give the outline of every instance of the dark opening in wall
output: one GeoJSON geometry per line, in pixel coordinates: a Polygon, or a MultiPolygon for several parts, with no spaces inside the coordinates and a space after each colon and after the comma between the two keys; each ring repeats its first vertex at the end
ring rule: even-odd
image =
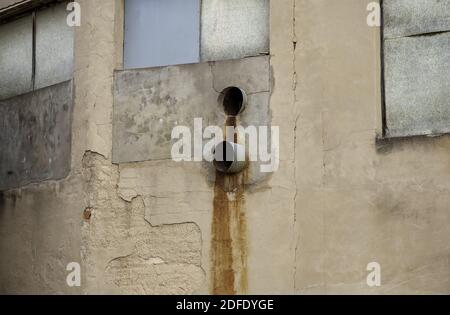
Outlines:
{"type": "Polygon", "coordinates": [[[220,172],[225,173],[236,173],[240,172],[245,168],[247,164],[245,148],[238,144],[227,141],[218,144],[214,151],[214,165],[216,169],[220,172]]]}
{"type": "Polygon", "coordinates": [[[226,114],[230,116],[236,116],[240,114],[245,108],[246,103],[247,99],[246,93],[241,89],[237,87],[229,87],[223,90],[219,98],[219,104],[221,104],[226,114]]]}

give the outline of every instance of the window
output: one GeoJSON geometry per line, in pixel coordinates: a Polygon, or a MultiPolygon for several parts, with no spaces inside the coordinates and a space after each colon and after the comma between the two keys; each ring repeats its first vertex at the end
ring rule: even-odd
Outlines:
{"type": "Polygon", "coordinates": [[[70,170],[73,97],[72,81],[73,69],[73,29],[67,25],[66,18],[69,13],[66,9],[67,2],[56,1],[39,0],[21,2],[12,8],[0,9],[0,190],[15,188],[35,182],[52,179],[56,180],[66,177],[70,170]]]}
{"type": "Polygon", "coordinates": [[[450,0],[383,0],[384,91],[385,97],[384,120],[385,136],[390,137],[402,137],[416,135],[425,135],[450,133],[450,0]]]}
{"type": "Polygon", "coordinates": [[[15,20],[0,25],[0,99],[4,99],[19,95],[72,79],[73,65],[73,29],[66,24],[67,13],[66,9],[67,3],[61,3],[34,10],[15,20]]]}
{"type": "Polygon", "coordinates": [[[187,63],[195,63],[199,61],[200,19],[200,0],[126,0],[125,9],[125,68],[135,68],[187,63]]]}
{"type": "Polygon", "coordinates": [[[267,54],[269,50],[269,0],[137,0],[125,0],[125,29],[124,62],[125,68],[140,68],[230,59],[267,54]]]}

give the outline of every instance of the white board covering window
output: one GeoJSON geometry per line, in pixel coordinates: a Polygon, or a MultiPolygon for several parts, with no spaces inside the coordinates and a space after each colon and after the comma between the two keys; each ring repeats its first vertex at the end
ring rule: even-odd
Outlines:
{"type": "Polygon", "coordinates": [[[124,68],[137,68],[161,66],[240,58],[262,54],[267,54],[269,50],[269,0],[125,0],[125,27],[124,68]]]}

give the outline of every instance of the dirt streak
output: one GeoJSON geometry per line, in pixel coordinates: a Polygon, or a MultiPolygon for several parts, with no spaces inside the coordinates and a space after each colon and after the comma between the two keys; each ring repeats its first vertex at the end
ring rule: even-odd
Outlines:
{"type": "Polygon", "coordinates": [[[212,230],[211,262],[212,270],[212,293],[218,295],[224,295],[245,294],[247,291],[247,233],[247,225],[245,211],[244,184],[245,178],[245,174],[232,174],[230,175],[217,172],[214,193],[214,206],[212,230]]]}

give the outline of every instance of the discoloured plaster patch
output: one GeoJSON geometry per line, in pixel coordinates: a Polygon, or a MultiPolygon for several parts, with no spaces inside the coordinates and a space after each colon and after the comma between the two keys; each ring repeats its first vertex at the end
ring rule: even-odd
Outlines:
{"type": "Polygon", "coordinates": [[[120,289],[120,293],[131,294],[190,294],[196,290],[202,284],[204,275],[202,270],[197,266],[190,264],[186,265],[180,264],[167,264],[155,258],[146,259],[136,255],[129,256],[115,259],[108,264],[106,271],[108,281],[120,289]]]}
{"type": "Polygon", "coordinates": [[[86,264],[89,289],[94,292],[136,294],[188,294],[196,292],[205,281],[205,274],[201,266],[201,249],[202,245],[201,232],[198,226],[192,223],[184,223],[154,227],[145,218],[145,206],[142,196],[135,196],[129,202],[122,199],[118,193],[119,168],[103,157],[93,152],[87,152],[83,162],[85,175],[88,180],[92,194],[89,198],[89,206],[92,210],[90,220],[85,222],[83,229],[84,246],[83,251],[86,264]]]}

